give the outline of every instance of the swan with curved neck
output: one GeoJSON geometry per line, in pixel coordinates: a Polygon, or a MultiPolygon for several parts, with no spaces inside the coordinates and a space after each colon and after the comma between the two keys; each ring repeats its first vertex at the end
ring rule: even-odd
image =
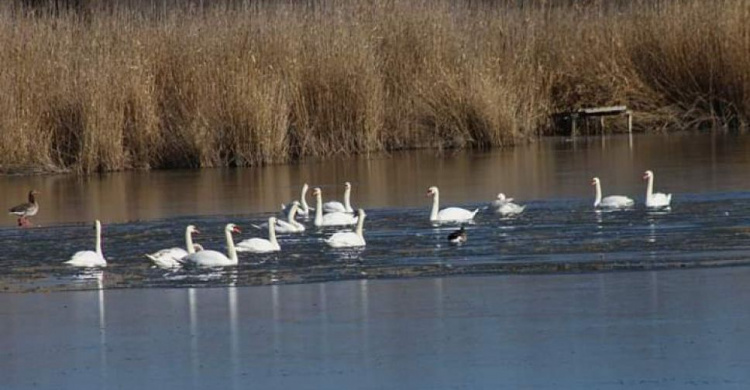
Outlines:
{"type": "Polygon", "coordinates": [[[513,203],[513,198],[506,198],[505,193],[499,193],[496,200],[493,201],[492,204],[495,209],[495,212],[504,216],[509,216],[516,215],[522,213],[525,209],[525,205],[523,206],[513,203]]]}
{"type": "Polygon", "coordinates": [[[324,241],[330,246],[336,248],[365,246],[366,244],[363,234],[363,227],[366,214],[363,209],[358,209],[358,220],[356,228],[354,232],[339,232],[335,233],[324,241]]]}
{"type": "Polygon", "coordinates": [[[107,263],[102,251],[101,242],[101,224],[99,220],[96,220],[94,225],[96,233],[95,251],[86,250],[76,252],[69,260],[63,263],[73,266],[80,267],[106,267],[107,263]]]}
{"type": "Polygon", "coordinates": [[[430,221],[439,223],[442,222],[466,222],[471,221],[479,210],[478,208],[472,211],[463,208],[455,207],[450,207],[440,210],[439,209],[439,189],[435,186],[433,186],[428,189],[427,196],[433,196],[433,202],[430,217],[430,221]]]}
{"type": "Polygon", "coordinates": [[[656,193],[653,192],[653,187],[654,175],[651,170],[647,170],[644,174],[643,179],[648,181],[647,186],[645,203],[647,208],[666,208],[670,207],[671,199],[672,194],[656,193]]]}
{"type": "Polygon", "coordinates": [[[357,223],[358,218],[349,213],[335,212],[323,215],[322,210],[322,192],[320,188],[315,188],[312,193],[316,198],[316,204],[314,224],[318,227],[325,226],[340,226],[353,225],[357,223]]]}
{"type": "Polygon", "coordinates": [[[246,239],[237,244],[237,251],[241,252],[264,253],[280,251],[281,249],[276,237],[275,228],[277,221],[276,217],[270,217],[268,221],[268,231],[269,239],[257,238],[246,239]]]}
{"type": "Polygon", "coordinates": [[[353,213],[354,211],[351,205],[350,199],[351,197],[351,186],[350,182],[345,182],[344,199],[344,203],[336,201],[330,201],[323,204],[323,211],[326,213],[338,212],[353,213]]]}
{"type": "Polygon", "coordinates": [[[238,264],[238,260],[237,253],[233,239],[232,233],[240,233],[241,231],[239,227],[232,223],[230,223],[225,226],[225,236],[228,254],[228,256],[220,252],[213,250],[201,250],[190,254],[180,260],[184,264],[189,264],[204,267],[211,267],[234,266],[238,264]]]}
{"type": "Polygon", "coordinates": [[[190,254],[196,252],[195,248],[198,244],[193,244],[192,233],[200,233],[198,229],[193,225],[188,225],[185,230],[185,245],[186,249],[175,247],[167,249],[163,249],[154,253],[146,254],[147,257],[153,261],[155,265],[161,268],[173,268],[181,266],[181,259],[190,254]]]}
{"type": "Polygon", "coordinates": [[[618,195],[613,195],[602,198],[602,193],[600,179],[597,177],[593,177],[591,185],[595,186],[595,197],[594,208],[615,209],[632,207],[634,205],[634,201],[630,198],[626,196],[618,195]]]}
{"type": "MultiPolygon", "coordinates": [[[[309,187],[307,183],[304,183],[301,190],[300,198],[297,213],[297,215],[303,216],[307,217],[312,209],[308,205],[306,199],[306,195],[308,191],[309,187]]],[[[294,202],[292,202],[286,205],[282,205],[282,210],[284,214],[288,215],[294,202]]]]}

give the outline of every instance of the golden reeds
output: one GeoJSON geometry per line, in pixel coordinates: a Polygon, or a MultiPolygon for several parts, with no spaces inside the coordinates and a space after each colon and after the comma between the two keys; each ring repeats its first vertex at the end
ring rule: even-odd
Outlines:
{"type": "Polygon", "coordinates": [[[490,147],[510,144],[552,131],[550,117],[553,112],[598,105],[625,104],[636,110],[636,125],[643,129],[681,128],[699,126],[747,127],[750,109],[750,3],[741,0],[629,1],[510,1],[492,5],[469,1],[362,1],[333,0],[309,2],[215,2],[219,5],[197,10],[195,5],[147,8],[104,8],[35,12],[16,6],[0,9],[0,167],[19,166],[85,172],[145,168],[241,166],[290,161],[310,156],[326,156],[408,148],[490,147]]]}

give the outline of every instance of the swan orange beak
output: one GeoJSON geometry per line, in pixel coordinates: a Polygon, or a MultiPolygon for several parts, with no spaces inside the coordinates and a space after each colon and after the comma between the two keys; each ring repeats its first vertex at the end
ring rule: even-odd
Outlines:
{"type": "Polygon", "coordinates": [[[193,232],[195,234],[200,234],[201,232],[197,229],[193,229],[192,233],[193,232]]]}
{"type": "Polygon", "coordinates": [[[596,183],[596,181],[592,181],[591,184],[591,185],[595,185],[596,183]]]}
{"type": "Polygon", "coordinates": [[[237,233],[241,233],[241,229],[237,226],[236,226],[233,228],[233,232],[237,233]]]}
{"type": "Polygon", "coordinates": [[[648,175],[646,174],[644,174],[643,179],[643,180],[647,180],[648,179],[648,175]]]}

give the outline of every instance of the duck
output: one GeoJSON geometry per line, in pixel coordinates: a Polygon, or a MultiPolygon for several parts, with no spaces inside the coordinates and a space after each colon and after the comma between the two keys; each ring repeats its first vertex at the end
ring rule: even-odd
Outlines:
{"type": "Polygon", "coordinates": [[[335,233],[327,239],[326,238],[325,243],[334,248],[357,247],[361,247],[367,245],[363,235],[363,227],[366,214],[362,208],[357,210],[358,218],[356,228],[354,232],[339,232],[335,233]]]}
{"type": "Polygon", "coordinates": [[[316,198],[316,204],[314,224],[316,227],[329,226],[342,226],[353,225],[357,223],[358,217],[355,216],[349,213],[337,212],[328,213],[324,215],[322,212],[322,192],[320,188],[315,188],[312,193],[316,198]]]}
{"type": "Polygon", "coordinates": [[[202,246],[193,243],[192,236],[193,233],[200,233],[198,229],[193,225],[188,225],[185,230],[185,237],[186,249],[176,247],[160,250],[150,254],[146,254],[145,256],[152,260],[157,267],[165,269],[179,267],[183,264],[179,260],[190,254],[196,252],[196,247],[199,247],[202,251],[202,246]]]}
{"type": "Polygon", "coordinates": [[[29,220],[28,222],[28,217],[36,215],[39,209],[39,205],[34,196],[40,194],[40,192],[34,189],[33,189],[28,192],[28,202],[21,204],[15,206],[9,209],[9,214],[13,214],[19,216],[18,221],[18,225],[21,227],[27,227],[31,226],[29,220]]]}
{"type": "Polygon", "coordinates": [[[433,203],[430,216],[430,221],[434,223],[449,222],[466,222],[471,221],[479,210],[478,208],[472,211],[463,208],[455,207],[450,207],[440,210],[439,209],[439,190],[437,186],[428,187],[427,196],[433,196],[433,203]]]}
{"type": "Polygon", "coordinates": [[[103,254],[101,244],[101,224],[99,220],[95,220],[94,226],[96,238],[94,251],[88,250],[78,251],[72,256],[70,260],[64,262],[64,264],[77,267],[93,268],[96,267],[107,267],[107,262],[103,254]]]}
{"type": "Polygon", "coordinates": [[[645,204],[647,208],[657,209],[662,208],[669,208],[671,201],[671,194],[657,193],[653,193],[653,188],[654,174],[650,169],[644,172],[643,179],[648,181],[647,185],[646,196],[645,204]]]}
{"type": "Polygon", "coordinates": [[[505,193],[499,193],[496,200],[493,201],[492,204],[495,209],[495,212],[500,214],[503,216],[510,216],[519,214],[524,211],[526,206],[523,206],[513,203],[514,198],[506,198],[505,193]]]}
{"type": "Polygon", "coordinates": [[[202,250],[189,254],[179,261],[184,265],[189,265],[201,267],[213,267],[236,266],[238,262],[237,252],[234,243],[232,233],[241,233],[240,227],[233,223],[228,223],[224,229],[228,255],[222,253],[214,250],[202,250]]]}
{"type": "MultiPolygon", "coordinates": [[[[309,189],[309,185],[305,182],[302,187],[300,197],[298,209],[297,214],[299,216],[307,217],[313,209],[308,206],[306,199],[306,195],[309,189]]],[[[288,215],[291,208],[294,202],[290,202],[290,203],[286,205],[282,204],[282,212],[284,215],[288,215]]]]}
{"type": "Polygon", "coordinates": [[[468,237],[464,226],[462,225],[459,230],[454,231],[449,234],[447,238],[452,243],[457,244],[461,244],[466,242],[468,237]]]}
{"type": "Polygon", "coordinates": [[[350,202],[351,192],[351,186],[350,182],[344,182],[344,203],[336,201],[330,201],[323,204],[323,209],[324,213],[331,213],[335,212],[348,213],[353,213],[354,211],[352,207],[350,202]]]}
{"type": "Polygon", "coordinates": [[[618,195],[613,195],[602,198],[602,193],[600,179],[597,177],[593,177],[591,185],[595,186],[595,198],[594,207],[604,209],[619,209],[632,207],[634,204],[634,200],[626,196],[618,195]]]}
{"type": "Polygon", "coordinates": [[[275,228],[277,221],[276,217],[270,217],[267,224],[268,228],[269,239],[257,238],[246,239],[238,243],[236,250],[239,252],[266,253],[280,251],[280,246],[277,240],[275,232],[275,228]]]}

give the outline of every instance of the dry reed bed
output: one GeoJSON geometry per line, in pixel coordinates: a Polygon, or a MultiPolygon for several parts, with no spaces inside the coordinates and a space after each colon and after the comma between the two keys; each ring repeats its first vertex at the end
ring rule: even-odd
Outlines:
{"type": "Polygon", "coordinates": [[[460,6],[450,2],[393,1],[389,2],[334,2],[314,10],[282,3],[245,10],[172,11],[167,17],[149,18],[133,11],[93,12],[84,18],[71,14],[31,17],[5,10],[0,16],[0,166],[28,166],[84,172],[145,168],[240,166],[290,161],[309,156],[325,156],[410,148],[488,147],[511,144],[551,131],[550,113],[560,110],[591,105],[626,104],[636,109],[637,124],[647,129],[682,128],[708,124],[745,128],[750,114],[750,2],[739,0],[700,0],[617,3],[600,1],[586,7],[541,5],[520,7],[460,6]]]}

